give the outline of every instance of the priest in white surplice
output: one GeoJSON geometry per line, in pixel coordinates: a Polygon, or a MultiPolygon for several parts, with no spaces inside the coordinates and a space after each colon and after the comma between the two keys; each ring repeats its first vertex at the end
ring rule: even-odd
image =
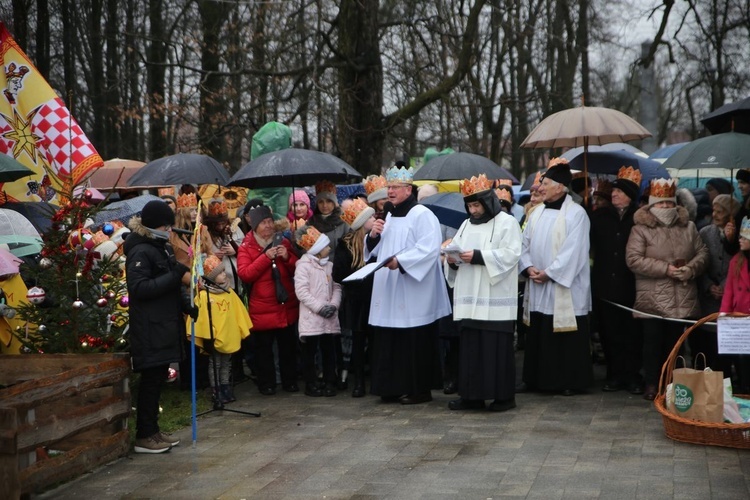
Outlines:
{"type": "Polygon", "coordinates": [[[432,398],[430,390],[442,387],[438,338],[438,319],[450,314],[451,310],[440,264],[441,231],[437,218],[429,209],[417,203],[412,169],[393,167],[386,172],[388,199],[386,220],[377,220],[365,240],[365,259],[375,256],[378,263],[391,259],[384,267],[375,272],[369,321],[373,328],[373,348],[371,366],[371,393],[381,396],[382,400],[411,404],[429,402],[432,398]]]}
{"type": "Polygon", "coordinates": [[[571,175],[567,160],[552,159],[540,186],[544,204],[533,212],[523,232],[522,249],[519,269],[528,278],[524,296],[524,321],[529,327],[524,354],[523,381],[519,390],[553,391],[568,395],[586,391],[593,382],[588,320],[591,304],[589,256],[589,219],[584,209],[573,201],[567,190],[571,175]]]}
{"type": "Polygon", "coordinates": [[[504,411],[515,408],[515,375],[514,328],[518,303],[518,263],[521,251],[521,229],[515,218],[504,211],[490,181],[483,175],[463,181],[460,185],[469,219],[462,224],[452,241],[462,252],[458,255],[448,253],[444,267],[447,283],[454,288],[454,319],[460,322],[460,338],[458,392],[460,398],[448,403],[451,410],[485,409],[485,400],[491,400],[489,410],[504,411]]]}

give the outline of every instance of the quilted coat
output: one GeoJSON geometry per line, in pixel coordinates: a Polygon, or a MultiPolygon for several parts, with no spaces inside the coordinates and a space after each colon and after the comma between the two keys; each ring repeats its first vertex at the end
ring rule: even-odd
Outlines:
{"type": "Polygon", "coordinates": [[[639,209],[634,215],[634,226],[631,232],[626,249],[626,263],[636,276],[636,295],[634,309],[647,313],[674,318],[697,318],[700,314],[696,278],[705,271],[709,261],[709,252],[699,235],[694,223],[690,221],[687,210],[681,206],[677,206],[678,218],[672,226],[665,226],[652,214],[649,206],[639,209]],[[685,282],[667,277],[667,267],[679,259],[684,259],[693,276],[685,282]]]}
{"type": "Polygon", "coordinates": [[[237,264],[237,273],[248,291],[248,309],[253,326],[252,331],[262,331],[279,329],[296,323],[299,315],[299,303],[294,291],[293,277],[297,258],[288,239],[284,238],[282,243],[286,248],[289,255],[289,260],[277,259],[276,263],[281,277],[281,281],[289,297],[287,301],[283,304],[278,303],[276,296],[276,287],[272,272],[272,262],[266,255],[263,248],[257,242],[253,231],[249,231],[245,237],[238,251],[237,264]]]}
{"type": "Polygon", "coordinates": [[[335,282],[332,278],[331,272],[333,264],[329,261],[323,266],[316,257],[305,254],[297,261],[295,276],[295,292],[300,302],[300,313],[298,327],[300,337],[311,335],[330,334],[340,334],[339,314],[335,314],[330,318],[324,318],[317,313],[325,306],[332,305],[340,309],[342,294],[341,284],[335,282]]]}

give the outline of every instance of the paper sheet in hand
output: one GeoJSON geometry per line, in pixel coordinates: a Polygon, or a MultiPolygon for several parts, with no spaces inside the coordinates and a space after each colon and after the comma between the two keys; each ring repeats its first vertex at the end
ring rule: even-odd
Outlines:
{"type": "Polygon", "coordinates": [[[458,245],[452,242],[447,245],[441,249],[441,253],[451,258],[456,261],[455,264],[459,265],[466,263],[461,259],[460,254],[465,251],[458,245]]]}
{"type": "Polygon", "coordinates": [[[374,262],[367,264],[347,277],[342,280],[344,282],[355,281],[364,279],[379,269],[383,267],[389,263],[395,256],[395,255],[379,263],[374,262]]]}
{"type": "Polygon", "coordinates": [[[717,328],[718,350],[718,354],[750,354],[750,317],[719,317],[717,321],[717,328]]]}

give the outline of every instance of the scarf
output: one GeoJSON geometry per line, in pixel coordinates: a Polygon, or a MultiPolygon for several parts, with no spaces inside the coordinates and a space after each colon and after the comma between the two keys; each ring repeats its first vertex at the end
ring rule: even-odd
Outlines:
{"type": "Polygon", "coordinates": [[[668,227],[672,226],[677,222],[678,218],[678,213],[676,208],[661,208],[651,207],[650,211],[659,222],[668,227]]]}
{"type": "Polygon", "coordinates": [[[309,221],[308,224],[313,226],[322,233],[328,233],[332,231],[337,227],[343,223],[343,221],[340,217],[341,213],[341,209],[337,206],[329,215],[324,215],[317,211],[309,221]]]}
{"type": "MultiPolygon", "coordinates": [[[[553,332],[563,332],[574,331],[578,329],[575,316],[571,290],[553,281],[554,291],[553,326],[553,332]]],[[[551,232],[553,258],[557,255],[564,242],[566,234],[566,217],[568,209],[573,203],[572,198],[568,196],[563,196],[561,204],[556,201],[545,205],[543,209],[535,210],[529,219],[529,226],[530,236],[533,242],[535,226],[544,210],[551,209],[549,205],[561,206],[551,232]]],[[[523,322],[528,326],[530,322],[530,316],[529,303],[531,280],[527,280],[525,284],[523,322]]]]}
{"type": "MultiPolygon", "coordinates": [[[[385,204],[393,206],[392,210],[390,212],[393,217],[402,217],[406,216],[413,207],[417,205],[417,201],[414,191],[404,201],[399,204],[394,206],[389,202],[385,204]]],[[[388,208],[384,210],[388,213],[388,208]]]]}

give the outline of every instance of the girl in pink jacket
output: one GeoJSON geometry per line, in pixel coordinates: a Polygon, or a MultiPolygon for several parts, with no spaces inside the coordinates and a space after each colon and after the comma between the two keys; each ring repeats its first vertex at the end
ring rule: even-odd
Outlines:
{"type": "Polygon", "coordinates": [[[329,260],[330,249],[329,238],[310,225],[298,230],[297,244],[307,252],[297,261],[294,279],[296,295],[300,302],[300,308],[298,328],[302,344],[303,366],[306,385],[305,394],[314,397],[336,395],[336,356],[334,334],[340,334],[340,327],[337,313],[341,302],[341,286],[332,279],[332,264],[329,260]],[[319,382],[314,358],[320,347],[322,364],[323,382],[319,382]]]}

